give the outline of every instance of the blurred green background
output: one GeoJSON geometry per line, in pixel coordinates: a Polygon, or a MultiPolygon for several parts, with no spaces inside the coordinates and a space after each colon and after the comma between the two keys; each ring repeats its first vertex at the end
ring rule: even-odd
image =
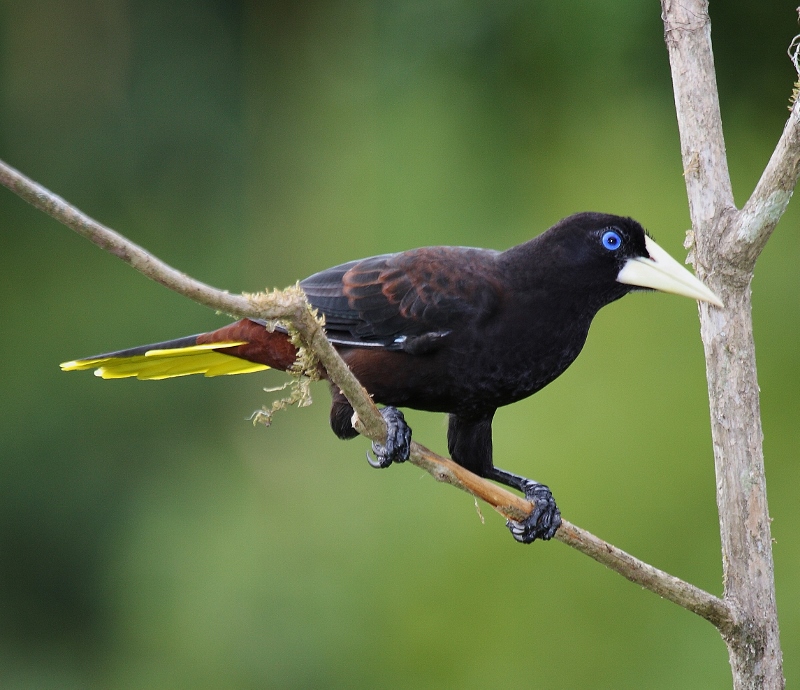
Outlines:
{"type": "MultiPolygon", "coordinates": [[[[193,377],[154,383],[98,380],[89,374],[62,374],[59,361],[211,329],[227,320],[161,288],[0,189],[0,386],[0,684],[4,688],[726,688],[730,683],[726,649],[711,625],[633,585],[559,543],[519,546],[485,505],[483,525],[469,496],[442,486],[410,465],[375,473],[365,462],[366,441],[339,442],[327,428],[328,390],[318,383],[312,408],[280,414],[270,429],[249,425],[247,416],[276,396],[261,390],[285,380],[279,372],[208,380],[193,377]]],[[[525,240],[572,212],[588,209],[633,215],[677,258],[689,223],[663,30],[656,1],[413,0],[288,2],[0,1],[0,157],[173,265],[213,285],[235,291],[280,287],[337,262],[430,243],[507,247],[525,240]]],[[[582,357],[551,388],[498,414],[494,427],[498,465],[548,482],[567,518],[660,567],[720,595],[721,570],[702,352],[694,304],[678,297],[640,293],[599,314],[582,357]]],[[[791,683],[800,677],[798,447],[800,210],[793,202],[761,259],[752,285],[785,671],[791,683]]],[[[744,203],[782,130],[795,74],[785,51],[798,26],[793,2],[712,2],[712,22],[730,166],[738,204],[744,203]]],[[[439,451],[446,450],[444,417],[411,412],[415,438],[439,451]]]]}

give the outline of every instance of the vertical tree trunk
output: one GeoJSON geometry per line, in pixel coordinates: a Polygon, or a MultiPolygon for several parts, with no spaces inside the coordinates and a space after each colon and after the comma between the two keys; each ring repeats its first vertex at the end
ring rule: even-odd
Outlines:
{"type": "Polygon", "coordinates": [[[700,308],[701,333],[706,359],[724,575],[724,597],[736,613],[736,625],[723,634],[728,645],[734,688],[784,688],[775,594],[772,549],[763,460],[762,433],[751,312],[750,286],[756,257],[784,209],[797,178],[792,179],[789,191],[773,187],[770,204],[749,204],[742,213],[735,208],[727,166],[712,53],[707,0],[662,0],[665,35],[670,57],[683,160],[693,231],[687,245],[694,245],[693,258],[698,273],[726,304],[721,310],[704,304],[700,308]]]}
{"type": "Polygon", "coordinates": [[[761,422],[752,325],[749,275],[737,275],[727,280],[712,281],[727,306],[719,313],[706,313],[701,318],[701,333],[705,348],[714,450],[724,578],[724,597],[738,612],[738,624],[726,638],[735,688],[784,688],[782,661],[775,596],[772,551],[763,459],[761,422]]]}

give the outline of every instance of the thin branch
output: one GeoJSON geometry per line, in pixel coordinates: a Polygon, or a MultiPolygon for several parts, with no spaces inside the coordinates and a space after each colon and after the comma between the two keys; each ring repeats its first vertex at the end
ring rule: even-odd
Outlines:
{"type": "Polygon", "coordinates": [[[51,216],[101,248],[120,258],[145,276],[198,303],[229,314],[247,315],[247,311],[255,312],[242,296],[234,296],[204,284],[171,267],[126,238],[91,218],[52,192],[0,160],[0,183],[36,208],[51,216]]]}
{"type": "Polygon", "coordinates": [[[787,206],[800,176],[800,102],[795,100],[781,137],[755,189],[739,215],[736,231],[735,244],[736,250],[748,264],[752,268],[787,206]]]}
{"type": "Polygon", "coordinates": [[[576,526],[564,522],[557,533],[556,538],[622,575],[629,580],[686,609],[706,619],[719,629],[724,636],[728,634],[737,626],[737,618],[728,603],[678,578],[648,564],[613,546],[576,526]]]}
{"type": "MultiPolygon", "coordinates": [[[[314,353],[326,371],[330,380],[340,388],[357,413],[356,429],[367,438],[384,442],[386,431],[384,420],[365,389],[360,384],[325,336],[324,326],[311,308],[300,287],[252,295],[232,295],[195,280],[167,265],[121,235],[92,219],[56,195],[0,161],[0,183],[39,209],[121,259],[146,276],[176,292],[208,307],[237,316],[282,321],[299,332],[303,341],[314,353]]],[[[554,538],[596,560],[635,583],[705,618],[721,630],[727,630],[735,624],[734,612],[723,600],[641,561],[564,520],[554,538]]],[[[484,501],[508,519],[521,520],[530,514],[533,507],[528,501],[413,442],[409,462],[429,472],[437,481],[448,483],[484,501]]]]}

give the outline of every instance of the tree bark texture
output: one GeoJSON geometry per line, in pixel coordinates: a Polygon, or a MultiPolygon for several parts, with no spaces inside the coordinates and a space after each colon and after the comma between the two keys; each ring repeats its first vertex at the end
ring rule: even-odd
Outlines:
{"type": "Polygon", "coordinates": [[[735,614],[736,624],[722,634],[728,646],[734,689],[785,687],[775,596],[772,545],[766,492],[759,397],[752,325],[750,286],[756,259],[786,207],[797,181],[800,146],[797,103],[793,105],[784,133],[753,195],[741,212],[735,208],[727,165],[712,52],[707,0],[662,0],[665,38],[669,52],[692,228],[687,241],[698,274],[726,304],[723,309],[700,305],[701,335],[705,351],[721,536],[725,599],[735,614]]]}

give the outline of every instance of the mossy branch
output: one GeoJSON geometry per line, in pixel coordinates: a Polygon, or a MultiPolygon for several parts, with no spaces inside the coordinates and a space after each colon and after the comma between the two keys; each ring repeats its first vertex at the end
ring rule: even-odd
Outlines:
{"type": "MultiPolygon", "coordinates": [[[[328,377],[345,395],[357,414],[357,430],[369,439],[383,443],[386,438],[385,422],[368,393],[358,381],[325,336],[324,324],[310,305],[298,284],[287,289],[253,294],[233,295],[213,288],[176,270],[121,235],[92,219],[51,192],[0,161],[0,183],[30,203],[92,242],[115,255],[149,278],[194,301],[232,316],[256,318],[287,325],[295,344],[299,345],[300,355],[294,373],[307,381],[316,376],[318,365],[323,367],[328,377]]],[[[589,556],[635,583],[703,617],[723,631],[731,629],[735,624],[734,612],[723,600],[635,558],[621,550],[564,520],[554,538],[589,556]]],[[[532,512],[533,506],[523,498],[470,472],[449,459],[440,456],[414,441],[411,448],[410,463],[427,471],[438,481],[450,484],[486,502],[507,519],[522,520],[532,512]]],[[[284,404],[303,401],[306,382],[292,391],[284,404]]]]}

